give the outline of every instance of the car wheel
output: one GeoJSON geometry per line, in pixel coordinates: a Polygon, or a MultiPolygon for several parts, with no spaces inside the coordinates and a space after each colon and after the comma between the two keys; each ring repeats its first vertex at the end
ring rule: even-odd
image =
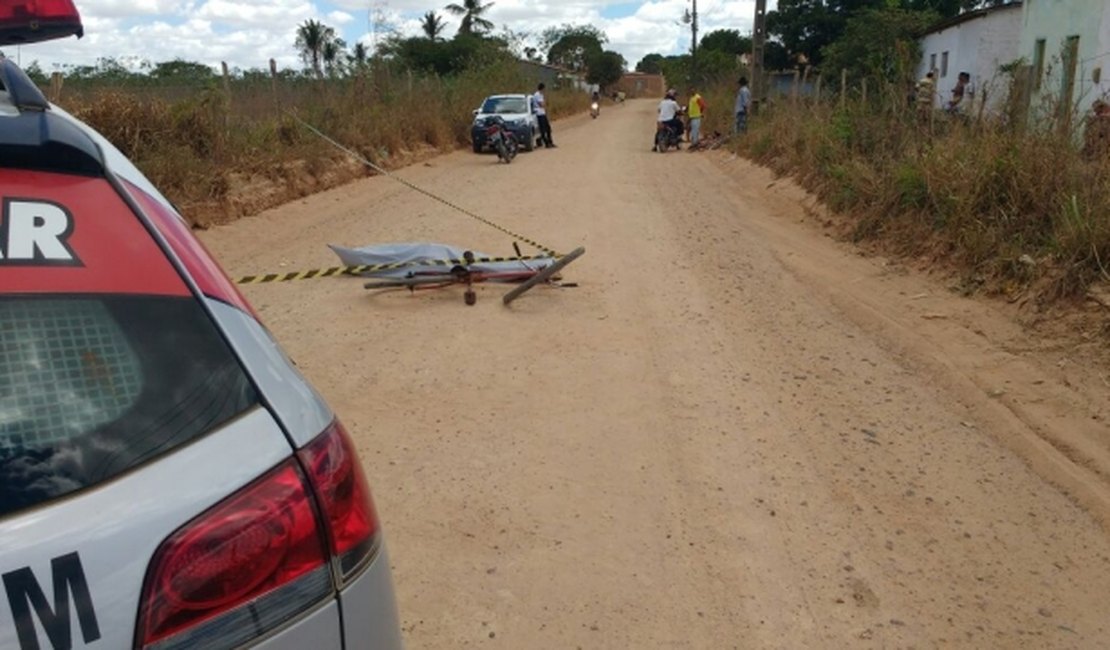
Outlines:
{"type": "Polygon", "coordinates": [[[482,145],[479,141],[475,140],[473,141],[472,142],[472,146],[474,153],[481,153],[482,151],[482,145]]]}
{"type": "Polygon", "coordinates": [[[527,139],[525,140],[524,149],[527,152],[532,152],[535,147],[535,135],[533,130],[530,130],[527,139]]]}

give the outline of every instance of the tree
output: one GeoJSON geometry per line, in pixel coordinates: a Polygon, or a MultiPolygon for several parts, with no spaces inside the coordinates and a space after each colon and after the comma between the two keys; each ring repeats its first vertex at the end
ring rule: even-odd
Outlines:
{"type": "Polygon", "coordinates": [[[588,73],[586,79],[588,83],[598,85],[603,88],[616,83],[620,80],[624,73],[626,62],[622,55],[613,51],[604,51],[591,57],[588,62],[588,73]]]}
{"type": "Polygon", "coordinates": [[[506,48],[518,59],[524,59],[533,60],[536,54],[536,49],[530,46],[531,33],[526,31],[515,31],[504,24],[499,31],[490,38],[504,42],[506,48]]]}
{"type": "Polygon", "coordinates": [[[957,16],[960,12],[986,7],[996,6],[1012,3],[1016,0],[902,0],[898,6],[907,9],[917,11],[930,11],[942,18],[957,16]]]}
{"type": "Polygon", "coordinates": [[[646,55],[635,65],[635,71],[648,74],[659,74],[661,71],[661,65],[664,59],[663,55],[656,53],[651,53],[646,55]]]}
{"type": "Polygon", "coordinates": [[[322,76],[322,64],[324,60],[325,51],[329,48],[329,44],[338,38],[334,29],[316,20],[308,19],[298,27],[295,45],[300,51],[302,60],[311,68],[317,77],[322,76]]]}
{"type": "Polygon", "coordinates": [[[156,63],[150,73],[151,77],[157,79],[169,79],[195,81],[206,81],[215,78],[215,72],[211,67],[205,64],[178,59],[170,61],[156,63]]]}
{"type": "Polygon", "coordinates": [[[786,49],[789,56],[796,61],[799,56],[804,56],[810,64],[818,65],[822,60],[824,49],[840,38],[851,18],[867,10],[899,9],[916,12],[927,12],[937,19],[951,17],[970,9],[1006,4],[1014,0],[779,0],[777,9],[767,13],[767,29],[786,49]]]}
{"type": "Polygon", "coordinates": [[[422,17],[421,27],[422,31],[429,40],[434,41],[440,40],[440,35],[446,26],[442,19],[433,11],[429,11],[422,17]]]}
{"type": "Polygon", "coordinates": [[[783,44],[777,41],[767,40],[764,46],[764,70],[771,71],[789,69],[793,64],[789,54],[783,44]]]}
{"type": "Polygon", "coordinates": [[[348,63],[351,68],[358,71],[365,70],[369,64],[370,54],[369,48],[363,42],[357,42],[352,49],[351,53],[348,57],[348,63]]]}
{"type": "Polygon", "coordinates": [[[846,69],[851,77],[874,76],[890,81],[912,81],[916,64],[920,57],[918,35],[939,19],[938,14],[930,11],[915,11],[897,8],[866,10],[849,19],[840,38],[825,48],[823,54],[825,63],[832,71],[846,69]]]}
{"type": "Polygon", "coordinates": [[[424,37],[402,38],[398,36],[391,36],[379,45],[378,55],[389,61],[393,67],[444,76],[457,74],[467,69],[489,65],[511,58],[505,43],[501,39],[487,38],[459,33],[452,41],[432,41],[424,37]]]}
{"type": "Polygon", "coordinates": [[[738,30],[730,29],[719,29],[705,35],[701,40],[699,50],[711,50],[736,55],[752,52],[752,41],[750,37],[742,36],[738,30]]]}
{"type": "Polygon", "coordinates": [[[542,33],[540,39],[541,49],[547,50],[547,63],[576,71],[586,70],[588,59],[603,54],[603,46],[608,40],[604,32],[591,25],[563,25],[559,27],[549,28],[542,33]]]}
{"type": "Polygon", "coordinates": [[[495,25],[481,16],[493,6],[493,2],[482,4],[480,0],[463,0],[462,4],[454,3],[446,5],[445,10],[454,15],[462,17],[459,29],[459,34],[478,34],[492,30],[495,25]]]}
{"type": "Polygon", "coordinates": [[[693,74],[693,62],[691,54],[685,54],[681,55],[673,55],[665,57],[660,63],[660,71],[670,86],[674,87],[687,84],[692,80],[693,74]]]}
{"type": "Polygon", "coordinates": [[[23,68],[23,70],[32,81],[39,85],[44,85],[49,82],[48,77],[39,64],[38,60],[33,60],[30,64],[23,68]]]}
{"type": "Polygon", "coordinates": [[[346,61],[346,44],[344,40],[340,38],[335,38],[325,43],[321,55],[326,70],[329,76],[338,76],[343,73],[346,61]]]}
{"type": "Polygon", "coordinates": [[[875,7],[880,5],[886,0],[783,0],[779,0],[777,9],[767,13],[767,32],[781,41],[792,57],[802,56],[812,64],[819,65],[822,50],[837,39],[843,30],[847,18],[861,3],[870,1],[875,7]]]}

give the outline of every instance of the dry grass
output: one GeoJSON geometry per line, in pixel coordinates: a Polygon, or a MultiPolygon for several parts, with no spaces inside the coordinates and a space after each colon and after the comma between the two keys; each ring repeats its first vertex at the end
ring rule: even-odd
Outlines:
{"type": "MultiPolygon", "coordinates": [[[[376,163],[387,166],[409,159],[409,153],[429,149],[445,151],[468,145],[472,112],[487,95],[499,92],[526,92],[531,84],[519,76],[515,65],[494,65],[450,79],[381,73],[336,80],[232,81],[227,90],[220,82],[197,88],[165,87],[68,87],[58,103],[98,130],[117,146],[176,204],[187,205],[223,200],[231,189],[232,179],[243,173],[281,178],[290,166],[323,173],[342,154],[299,124],[293,114],[376,163]]],[[[550,113],[555,117],[587,109],[588,97],[579,91],[549,92],[550,113]]]]}
{"type": "Polygon", "coordinates": [[[793,103],[787,101],[765,110],[736,145],[743,153],[783,174],[790,174],[851,222],[855,239],[877,239],[903,255],[927,255],[962,269],[970,284],[996,291],[1022,291],[1036,284],[1042,297],[1055,298],[1078,295],[1096,279],[1110,280],[1110,162],[1085,160],[1074,140],[1049,129],[1008,129],[1001,125],[946,120],[939,116],[930,124],[921,124],[912,113],[894,102],[885,108],[875,104],[793,103]]]}

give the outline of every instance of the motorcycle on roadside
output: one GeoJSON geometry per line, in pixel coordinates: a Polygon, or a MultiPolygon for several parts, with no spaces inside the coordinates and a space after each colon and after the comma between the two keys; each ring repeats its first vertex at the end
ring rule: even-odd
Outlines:
{"type": "Polygon", "coordinates": [[[519,145],[511,131],[507,128],[503,119],[493,115],[485,120],[487,140],[490,147],[496,151],[501,162],[510,163],[517,154],[519,145]]]}
{"type": "Polygon", "coordinates": [[[680,145],[682,140],[683,131],[665,122],[657,122],[657,130],[655,138],[655,145],[654,150],[663,153],[669,148],[680,149],[680,145]]]}

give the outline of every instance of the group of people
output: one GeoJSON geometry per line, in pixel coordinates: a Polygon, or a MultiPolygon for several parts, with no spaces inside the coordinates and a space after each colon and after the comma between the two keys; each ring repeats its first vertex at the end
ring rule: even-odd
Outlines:
{"type": "MultiPolygon", "coordinates": [[[[918,81],[910,100],[916,107],[918,115],[923,121],[927,121],[932,113],[937,91],[935,71],[930,70],[922,79],[918,81]]],[[[950,99],[944,103],[943,109],[947,113],[954,115],[959,115],[965,105],[965,95],[973,94],[970,84],[970,74],[966,72],[959,72],[956,85],[952,88],[950,99]]]]}
{"type": "MultiPolygon", "coordinates": [[[[679,105],[676,91],[673,87],[667,91],[657,110],[657,128],[670,128],[679,133],[685,133],[692,148],[696,147],[701,139],[701,123],[707,112],[707,104],[695,85],[690,85],[688,92],[689,98],[686,107],[679,105]],[[687,118],[684,124],[682,117],[683,113],[687,118]]],[[[747,78],[742,76],[738,82],[738,88],[734,104],[733,135],[746,132],[748,115],[752,107],[752,95],[747,78]]]]}

